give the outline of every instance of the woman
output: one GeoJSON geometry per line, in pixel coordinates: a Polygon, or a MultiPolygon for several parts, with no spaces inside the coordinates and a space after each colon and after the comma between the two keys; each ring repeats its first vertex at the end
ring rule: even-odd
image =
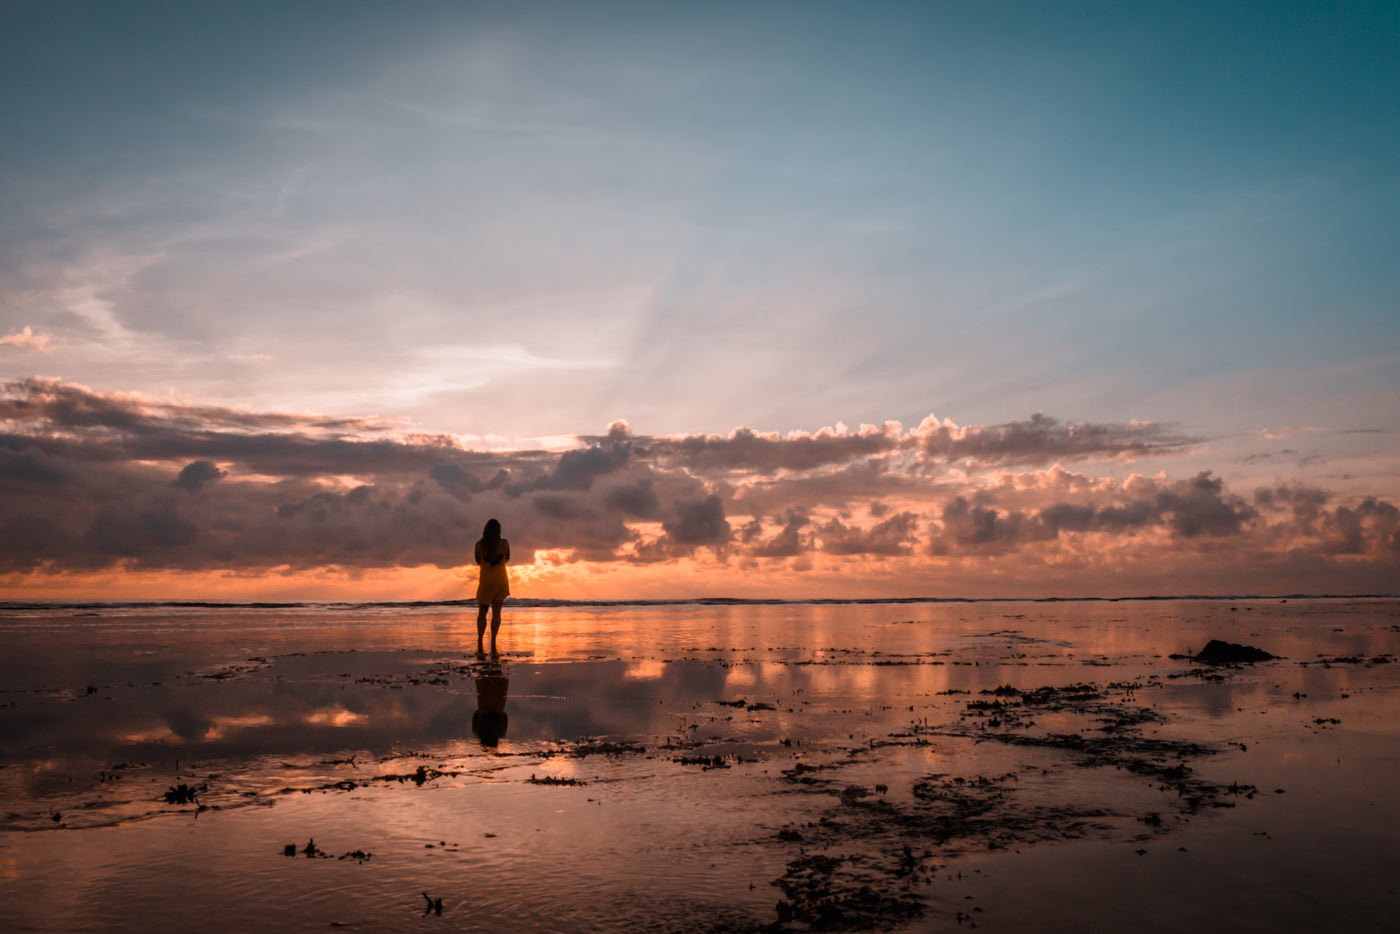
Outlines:
{"type": "Polygon", "coordinates": [[[504,600],[509,594],[509,580],[506,568],[510,555],[509,541],[501,537],[501,525],[497,519],[492,518],[486,522],[482,537],[475,545],[475,560],[480,569],[477,597],[479,608],[477,624],[478,632],[477,654],[484,654],[483,642],[488,606],[491,611],[491,654],[497,654],[496,640],[501,621],[501,611],[504,600]]]}

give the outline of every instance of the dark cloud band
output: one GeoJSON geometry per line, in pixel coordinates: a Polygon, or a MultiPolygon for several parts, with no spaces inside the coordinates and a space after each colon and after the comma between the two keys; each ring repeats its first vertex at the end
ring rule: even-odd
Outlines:
{"type": "Polygon", "coordinates": [[[118,565],[154,569],[363,568],[465,564],[485,518],[498,517],[510,528],[519,563],[531,560],[533,549],[551,549],[584,561],[663,562],[703,552],[723,561],[902,560],[1117,548],[1120,543],[1149,543],[1162,555],[1224,540],[1261,550],[1393,562],[1400,553],[1400,509],[1377,496],[1344,503],[1321,489],[1285,484],[1240,495],[1210,471],[1179,480],[1136,477],[1129,483],[1076,481],[1064,490],[1019,495],[993,476],[1051,461],[1170,454],[1195,441],[1152,423],[1095,426],[1036,415],[1026,422],[960,427],[929,421],[907,433],[896,424],[782,437],[742,429],[728,436],[636,437],[621,423],[569,450],[473,451],[451,436],[395,434],[381,422],[172,404],[94,391],[58,381],[30,379],[6,384],[0,402],[0,569],[8,572],[93,570],[118,565]]]}

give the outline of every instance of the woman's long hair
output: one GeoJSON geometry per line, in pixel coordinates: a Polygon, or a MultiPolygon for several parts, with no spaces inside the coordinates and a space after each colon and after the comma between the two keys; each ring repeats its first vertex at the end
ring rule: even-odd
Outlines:
{"type": "Polygon", "coordinates": [[[493,556],[498,555],[501,538],[501,524],[497,519],[491,518],[485,524],[482,535],[481,543],[484,553],[493,556]]]}

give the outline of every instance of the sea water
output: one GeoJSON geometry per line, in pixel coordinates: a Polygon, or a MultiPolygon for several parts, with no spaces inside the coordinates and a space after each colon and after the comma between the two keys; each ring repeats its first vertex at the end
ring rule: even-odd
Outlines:
{"type": "Polygon", "coordinates": [[[748,930],[773,925],[929,930],[975,924],[982,930],[1390,929],[1396,910],[1400,761],[1400,600],[1247,600],[507,606],[497,657],[477,656],[475,609],[461,606],[13,606],[0,610],[0,902],[6,930],[401,929],[411,924],[519,930],[748,930]],[[1256,645],[1280,657],[1257,665],[1211,667],[1186,660],[1212,638],[1256,645]]]}

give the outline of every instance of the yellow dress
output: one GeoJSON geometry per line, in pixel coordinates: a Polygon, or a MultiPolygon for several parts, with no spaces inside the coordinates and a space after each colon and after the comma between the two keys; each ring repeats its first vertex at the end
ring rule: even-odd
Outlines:
{"type": "Polygon", "coordinates": [[[510,592],[509,585],[509,579],[505,563],[494,565],[481,565],[476,598],[480,606],[489,606],[503,602],[510,592]]]}

